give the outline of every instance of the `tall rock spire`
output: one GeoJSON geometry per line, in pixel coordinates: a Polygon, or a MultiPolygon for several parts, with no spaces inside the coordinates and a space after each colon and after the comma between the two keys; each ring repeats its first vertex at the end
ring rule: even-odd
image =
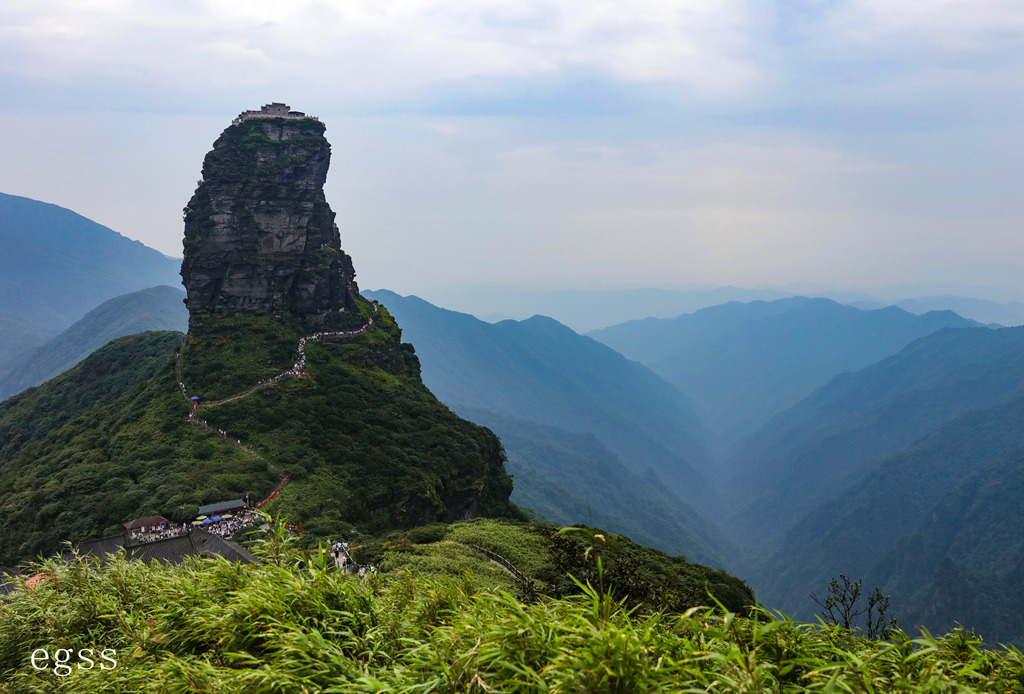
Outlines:
{"type": "Polygon", "coordinates": [[[325,127],[319,120],[294,111],[279,116],[247,111],[221,134],[204,160],[201,182],[185,209],[184,257],[181,273],[186,290],[190,334],[202,334],[211,321],[233,316],[269,316],[286,323],[297,318],[306,331],[343,328],[357,322],[355,274],[351,258],[341,250],[339,232],[323,191],[330,159],[330,146],[323,134],[325,127]]]}

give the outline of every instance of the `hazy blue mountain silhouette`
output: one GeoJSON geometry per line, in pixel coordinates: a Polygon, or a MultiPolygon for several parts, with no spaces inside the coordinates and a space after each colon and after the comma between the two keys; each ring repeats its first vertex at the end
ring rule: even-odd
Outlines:
{"type": "Polygon", "coordinates": [[[456,409],[476,408],[564,429],[576,433],[593,433],[602,443],[619,456],[630,471],[641,473],[651,467],[670,489],[689,502],[706,509],[715,503],[714,493],[706,481],[703,468],[709,463],[704,432],[686,396],[642,365],[632,361],[590,338],[581,336],[551,318],[536,316],[527,320],[489,324],[468,315],[442,309],[414,296],[402,297],[389,291],[365,292],[385,305],[402,325],[405,340],[415,346],[423,367],[423,381],[441,400],[456,409]]]}
{"type": "Polygon", "coordinates": [[[731,286],[687,289],[641,288],[614,290],[509,288],[498,286],[480,286],[431,293],[431,301],[488,320],[504,318],[523,319],[538,314],[550,316],[580,333],[647,317],[669,318],[732,301],[769,300],[792,296],[794,292],[772,289],[750,289],[731,286]]]}
{"type": "MultiPolygon", "coordinates": [[[[1018,391],[1001,403],[962,414],[902,450],[887,457],[860,480],[833,499],[814,508],[787,532],[773,555],[751,570],[764,600],[807,617],[816,611],[808,596],[811,591],[822,591],[830,577],[843,573],[864,578],[871,586],[879,585],[892,594],[903,612],[908,611],[919,591],[925,591],[947,550],[908,554],[905,547],[921,541],[911,539],[916,534],[953,534],[965,531],[966,515],[938,510],[962,483],[1024,447],[1024,393],[1018,391]]],[[[1024,539],[1009,539],[1004,527],[1021,519],[1019,497],[991,508],[1001,520],[983,525],[975,524],[971,530],[972,556],[985,544],[993,545],[990,557],[974,563],[977,571],[993,559],[998,567],[1011,570],[1013,547],[1022,550],[1024,539]]]]}
{"type": "Polygon", "coordinates": [[[113,298],[90,311],[81,319],[42,346],[0,365],[0,401],[29,387],[40,384],[69,369],[100,347],[119,337],[147,331],[173,331],[186,332],[188,327],[188,313],[182,301],[186,295],[183,290],[167,286],[158,286],[113,298]]]}
{"type": "MultiPolygon", "coordinates": [[[[935,310],[951,310],[962,316],[987,324],[998,324],[994,327],[1012,327],[1024,324],[1024,303],[1016,301],[1002,303],[990,300],[952,295],[940,295],[902,299],[889,303],[912,313],[921,314],[935,310]]],[[[848,302],[859,308],[869,309],[880,308],[887,305],[872,301],[848,302]]]]}
{"type": "Polygon", "coordinates": [[[769,302],[731,303],[666,320],[634,321],[590,334],[630,358],[639,360],[685,392],[703,409],[708,425],[716,432],[735,439],[753,431],[772,416],[792,406],[840,373],[859,370],[895,353],[915,339],[947,327],[967,327],[980,325],[947,311],[916,315],[894,307],[865,311],[824,298],[795,297],[769,302]]]}
{"type": "Polygon", "coordinates": [[[731,496],[748,500],[729,526],[749,540],[752,546],[768,550],[776,547],[782,533],[810,509],[839,496],[887,458],[969,411],[1002,403],[1024,385],[1024,328],[945,329],[913,342],[897,354],[859,372],[838,376],[798,405],[777,416],[744,442],[729,462],[731,496]],[[764,508],[773,508],[771,529],[762,522],[764,508]]]}
{"type": "Polygon", "coordinates": [[[4,368],[4,363],[31,351],[46,342],[53,333],[22,319],[0,312],[0,371],[4,368]]]}
{"type": "Polygon", "coordinates": [[[50,336],[55,335],[104,301],[126,293],[159,285],[180,286],[179,270],[181,261],[164,255],[67,209],[22,197],[0,194],[0,313],[23,321],[50,336]]]}

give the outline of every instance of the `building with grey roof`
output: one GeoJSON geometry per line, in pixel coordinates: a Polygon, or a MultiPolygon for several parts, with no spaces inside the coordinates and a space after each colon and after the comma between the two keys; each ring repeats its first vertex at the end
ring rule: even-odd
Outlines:
{"type": "Polygon", "coordinates": [[[195,529],[186,534],[142,543],[128,543],[124,535],[118,535],[82,542],[75,547],[79,555],[89,555],[105,559],[123,548],[127,559],[176,564],[191,556],[200,556],[210,558],[220,556],[232,562],[257,563],[259,560],[237,543],[200,529],[195,529]]]}
{"type": "Polygon", "coordinates": [[[235,500],[205,505],[199,507],[199,514],[202,515],[212,516],[245,508],[247,505],[245,501],[240,498],[235,500]]]}

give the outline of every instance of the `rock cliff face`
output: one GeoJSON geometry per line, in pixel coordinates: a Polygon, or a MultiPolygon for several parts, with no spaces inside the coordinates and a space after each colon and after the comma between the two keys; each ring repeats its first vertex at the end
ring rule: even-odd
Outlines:
{"type": "MultiPolygon", "coordinates": [[[[339,233],[323,190],[331,155],[321,122],[273,103],[258,111],[246,111],[222,133],[203,162],[203,177],[185,209],[184,259],[181,270],[189,315],[189,336],[182,343],[175,364],[173,400],[188,407],[178,384],[203,397],[202,424],[214,431],[228,432],[239,447],[243,442],[277,470],[290,470],[290,483],[274,501],[274,509],[302,522],[310,532],[341,533],[348,524],[368,532],[485,515],[517,515],[509,500],[512,487],[499,440],[492,432],[456,417],[424,387],[413,348],[401,343],[401,329],[387,310],[359,296],[351,258],[341,250],[339,233]],[[299,343],[300,338],[320,332],[349,332],[299,343]],[[304,345],[303,369],[293,368],[298,344],[304,345]]],[[[235,498],[259,485],[247,482],[223,498],[235,498]]],[[[223,470],[228,459],[222,445],[215,468],[223,470]]]]}
{"type": "Polygon", "coordinates": [[[270,316],[283,322],[298,318],[305,330],[342,329],[360,323],[355,313],[358,290],[351,258],[341,250],[339,232],[323,191],[330,159],[330,146],[323,134],[325,125],[311,118],[251,118],[232,125],[223,132],[205,158],[200,185],[184,210],[185,226],[184,255],[181,272],[187,295],[190,334],[202,334],[209,321],[237,315],[270,316]]]}

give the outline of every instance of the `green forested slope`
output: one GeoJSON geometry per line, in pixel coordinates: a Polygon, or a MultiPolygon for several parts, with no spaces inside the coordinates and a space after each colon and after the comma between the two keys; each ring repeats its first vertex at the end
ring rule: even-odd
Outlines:
{"type": "Polygon", "coordinates": [[[399,347],[400,331],[384,311],[372,330],[346,343],[309,343],[307,354],[309,376],[272,383],[237,401],[200,409],[209,429],[187,422],[189,405],[176,384],[183,379],[192,393],[214,400],[241,392],[291,367],[299,332],[267,319],[225,319],[207,337],[184,342],[180,380],[171,349],[163,353],[162,364],[150,380],[135,378],[116,364],[117,347],[101,350],[67,374],[10,400],[0,440],[8,442],[28,428],[34,441],[5,447],[0,463],[0,561],[7,564],[42,551],[52,551],[62,539],[80,539],[115,530],[130,518],[159,513],[177,521],[188,520],[198,504],[237,498],[249,492],[261,499],[279,484],[285,469],[294,477],[274,502],[274,509],[314,531],[376,530],[482,513],[511,513],[507,500],[512,485],[502,467],[503,453],[493,434],[452,414],[421,385],[414,355],[399,347]],[[74,379],[90,383],[86,390],[105,394],[67,416],[62,391],[83,399],[74,379]],[[260,453],[262,460],[230,443],[237,439],[260,453]],[[49,416],[46,407],[61,406],[61,416],[49,416]],[[110,379],[128,388],[110,386],[110,379]]]}
{"type": "Polygon", "coordinates": [[[74,419],[94,409],[107,407],[148,379],[166,362],[184,338],[184,334],[173,332],[152,332],[118,339],[101,348],[59,378],[0,403],[0,461],[10,461],[19,455],[26,446],[52,434],[74,419]]]}
{"type": "Polygon", "coordinates": [[[1020,448],[991,462],[964,479],[919,517],[918,521],[873,569],[872,573],[886,590],[902,597],[899,611],[905,624],[925,624],[930,629],[944,631],[962,625],[971,627],[991,641],[1024,643],[1024,528],[1024,514],[1020,511],[1024,492],[1024,447],[1020,448]]]}

